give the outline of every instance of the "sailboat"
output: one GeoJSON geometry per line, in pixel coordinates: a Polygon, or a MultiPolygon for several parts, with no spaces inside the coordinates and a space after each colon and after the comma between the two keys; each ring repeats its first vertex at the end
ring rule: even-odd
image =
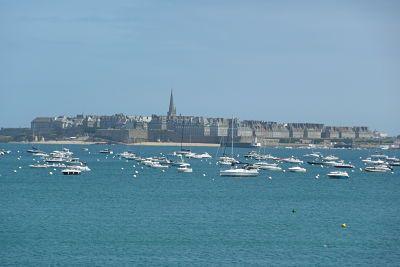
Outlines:
{"type": "MultiPolygon", "coordinates": [[[[233,159],[233,162],[231,162],[231,168],[229,169],[224,170],[220,170],[220,176],[241,177],[251,177],[258,176],[259,173],[257,169],[249,168],[247,166],[241,167],[239,168],[235,166],[236,163],[240,163],[233,157],[233,126],[234,118],[232,118],[231,125],[231,158],[229,159],[233,159]]],[[[226,157],[224,158],[228,158],[230,157],[226,157]]]]}
{"type": "Polygon", "coordinates": [[[192,153],[190,149],[184,149],[183,146],[183,142],[184,132],[185,122],[184,118],[182,118],[183,122],[182,120],[182,125],[181,140],[180,151],[177,151],[173,153],[177,155],[181,155],[185,156],[192,153]]]}
{"type": "MultiPolygon", "coordinates": [[[[239,163],[233,156],[233,141],[232,142],[232,155],[231,157],[227,156],[225,150],[226,152],[226,143],[224,146],[223,154],[220,158],[219,156],[219,161],[218,163],[222,165],[229,165],[231,166],[232,164],[239,163]]],[[[222,140],[224,139],[221,139],[221,143],[223,143],[222,140]]],[[[233,139],[233,137],[231,138],[233,139]]]]}
{"type": "Polygon", "coordinates": [[[253,138],[252,142],[250,146],[254,148],[257,148],[261,147],[261,143],[259,142],[257,142],[257,137],[255,133],[253,131],[253,138]]]}

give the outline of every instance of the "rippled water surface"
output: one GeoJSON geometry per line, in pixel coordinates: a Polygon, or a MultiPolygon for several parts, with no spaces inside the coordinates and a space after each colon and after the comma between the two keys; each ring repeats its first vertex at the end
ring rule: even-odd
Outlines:
{"type": "MultiPolygon", "coordinates": [[[[392,172],[376,174],[361,172],[359,168],[364,167],[359,157],[366,157],[375,152],[371,150],[320,150],[325,155],[333,154],[358,166],[347,180],[328,179],[326,173],[332,169],[303,164],[308,170],[306,174],[263,171],[259,177],[251,178],[219,177],[219,169],[214,160],[189,160],[193,167],[193,173],[178,173],[173,167],[164,171],[143,167],[137,163],[97,153],[106,146],[95,145],[85,146],[72,145],[66,146],[78,157],[87,162],[92,171],[78,176],[64,176],[58,171],[46,169],[32,169],[27,166],[34,163],[32,156],[26,152],[28,145],[2,144],[0,148],[10,149],[11,153],[0,158],[0,265],[125,265],[132,264],[155,265],[233,265],[356,265],[398,265],[400,260],[400,166],[392,172]],[[347,223],[347,228],[342,228],[341,223],[347,223]],[[90,151],[83,151],[82,147],[87,147],[90,151]],[[138,177],[132,177],[136,169],[138,177]]],[[[115,145],[110,147],[115,153],[130,150],[145,156],[171,153],[176,147],[132,147],[115,145]]],[[[282,157],[293,155],[299,157],[312,151],[303,149],[267,149],[267,153],[282,157]]],[[[217,148],[193,148],[195,152],[208,152],[215,155],[217,148]]],[[[49,152],[62,147],[54,145],[43,145],[38,148],[49,152]]],[[[399,151],[386,151],[388,155],[400,157],[399,151]]],[[[242,156],[249,149],[235,149],[242,156]]]]}

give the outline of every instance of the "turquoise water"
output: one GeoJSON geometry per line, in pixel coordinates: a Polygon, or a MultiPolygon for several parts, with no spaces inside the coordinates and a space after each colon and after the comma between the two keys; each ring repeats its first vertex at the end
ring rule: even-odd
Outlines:
{"type": "MultiPolygon", "coordinates": [[[[41,169],[32,169],[27,166],[33,163],[31,155],[27,153],[28,145],[2,144],[0,148],[10,149],[12,153],[0,158],[0,265],[225,265],[313,265],[332,266],[355,265],[397,265],[400,261],[400,168],[395,169],[394,173],[375,174],[360,172],[361,163],[360,158],[372,154],[373,150],[321,150],[325,155],[334,154],[358,166],[347,180],[329,179],[325,175],[331,169],[303,164],[308,170],[307,174],[270,172],[265,171],[257,178],[241,178],[219,177],[219,170],[213,161],[190,160],[194,170],[192,174],[182,174],[171,168],[164,173],[156,169],[142,168],[136,163],[98,154],[105,146],[91,145],[88,152],[82,150],[83,146],[73,145],[66,146],[74,152],[76,156],[87,162],[92,171],[78,176],[63,176],[60,172],[41,169]],[[132,176],[136,169],[139,173],[136,178],[132,176]],[[346,229],[341,228],[342,223],[348,224],[346,229]]],[[[110,146],[115,153],[131,150],[142,155],[153,155],[173,152],[173,147],[130,147],[122,146],[110,146]]],[[[302,156],[311,150],[268,149],[267,152],[277,156],[302,156]]],[[[39,148],[48,152],[62,147],[42,144],[39,148]]],[[[195,152],[216,152],[216,148],[193,148],[195,152]]],[[[388,155],[400,156],[399,151],[387,151],[388,155]]],[[[249,149],[236,149],[242,156],[249,149]]]]}

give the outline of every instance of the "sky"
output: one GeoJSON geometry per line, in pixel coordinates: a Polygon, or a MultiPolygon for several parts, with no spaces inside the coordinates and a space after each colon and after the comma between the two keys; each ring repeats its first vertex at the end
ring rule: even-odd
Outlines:
{"type": "Polygon", "coordinates": [[[84,114],[109,115],[119,113],[134,115],[167,114],[169,95],[172,87],[178,114],[247,119],[283,122],[310,122],[344,126],[364,125],[394,135],[400,134],[400,1],[217,1],[173,1],[167,0],[121,1],[81,0],[55,1],[26,1],[0,0],[0,127],[28,127],[33,117],[84,114]]]}

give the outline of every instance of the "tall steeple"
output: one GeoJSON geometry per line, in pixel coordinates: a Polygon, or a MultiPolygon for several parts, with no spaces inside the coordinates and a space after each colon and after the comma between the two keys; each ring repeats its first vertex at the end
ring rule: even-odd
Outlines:
{"type": "Polygon", "coordinates": [[[170,100],[169,107],[169,109],[167,115],[167,116],[171,117],[172,116],[176,116],[176,107],[174,105],[173,96],[173,92],[171,88],[170,100]]]}

